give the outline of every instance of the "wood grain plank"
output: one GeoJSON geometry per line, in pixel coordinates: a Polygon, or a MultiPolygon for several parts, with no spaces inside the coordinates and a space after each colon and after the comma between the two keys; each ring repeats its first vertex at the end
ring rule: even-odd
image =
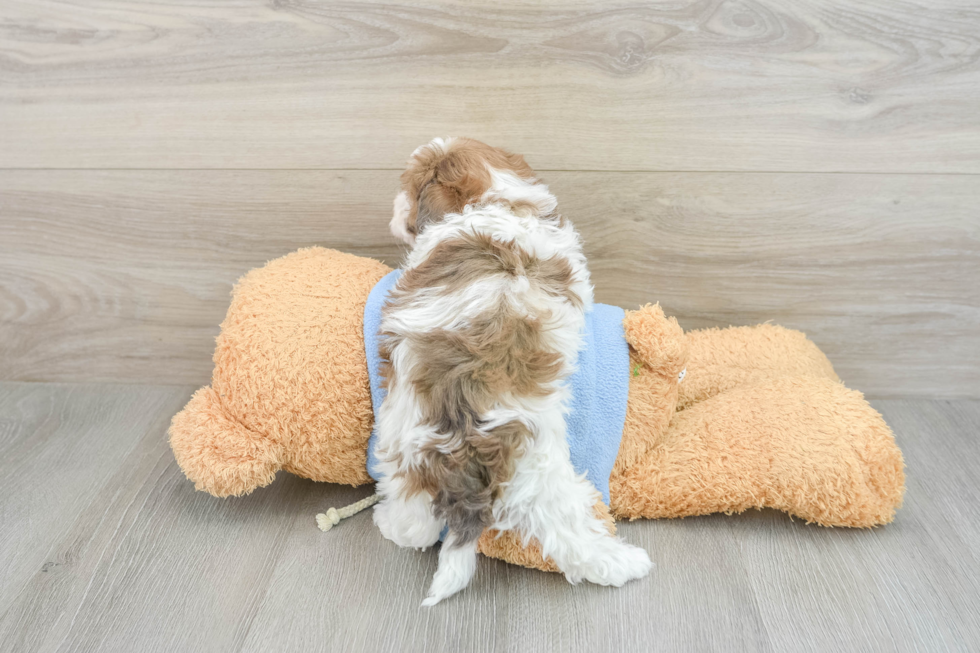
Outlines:
{"type": "Polygon", "coordinates": [[[756,518],[731,520],[730,525],[737,533],[754,591],[766,594],[767,600],[758,602],[775,650],[884,650],[903,651],[938,650],[967,651],[980,646],[980,628],[974,615],[980,607],[980,580],[970,571],[980,563],[980,509],[980,476],[973,465],[961,462],[977,455],[976,430],[980,424],[980,401],[942,402],[887,400],[872,402],[893,428],[907,464],[907,495],[894,523],[872,530],[825,529],[756,518]]]}
{"type": "Polygon", "coordinates": [[[980,9],[951,0],[911,2],[824,0],[701,0],[597,5],[575,1],[540,3],[350,3],[289,0],[267,3],[260,0],[120,3],[113,0],[3,0],[0,4],[0,167],[90,168],[398,168],[414,147],[438,134],[469,135],[521,151],[538,169],[946,172],[980,172],[980,9]]]}
{"type": "Polygon", "coordinates": [[[405,551],[384,540],[365,513],[325,534],[316,529],[313,515],[329,505],[344,505],[372,491],[310,482],[286,474],[249,497],[221,500],[193,491],[166,449],[164,422],[190,389],[153,386],[18,384],[0,382],[0,445],[7,454],[20,446],[19,436],[51,421],[54,406],[61,417],[56,430],[23,456],[0,455],[0,479],[43,467],[0,495],[4,515],[14,503],[37,517],[3,533],[1,554],[32,570],[17,591],[0,594],[0,649],[23,651],[125,650],[294,651],[528,651],[867,650],[975,650],[980,644],[980,584],[971,572],[980,560],[980,479],[974,465],[980,401],[885,400],[873,402],[894,428],[908,464],[908,495],[895,523],[875,530],[826,529],[807,525],[772,511],[619,524],[622,537],[647,549],[658,566],[649,577],[619,589],[569,585],[563,578],[480,558],[476,579],[463,593],[428,611],[418,607],[436,566],[436,552],[405,551]],[[106,446],[135,443],[102,465],[116,471],[97,480],[90,466],[77,464],[80,450],[91,447],[90,460],[99,454],[91,429],[98,423],[106,446]],[[94,489],[77,492],[81,479],[91,482],[94,489]]]}
{"type": "MultiPolygon", "coordinates": [[[[555,172],[544,175],[584,237],[599,300],[628,308],[657,300],[688,329],[772,321],[807,332],[827,353],[846,383],[873,396],[980,396],[980,215],[980,185],[974,176],[711,173],[629,173],[555,172]]],[[[394,171],[2,171],[0,185],[0,378],[13,380],[114,381],[203,384],[209,380],[214,336],[227,308],[232,283],[248,269],[302,246],[320,244],[397,264],[402,252],[386,231],[391,199],[398,185],[394,171]]]]}
{"type": "MultiPolygon", "coordinates": [[[[137,389],[90,384],[75,387],[74,416],[56,436],[64,453],[54,464],[39,455],[33,461],[34,480],[20,479],[23,490],[16,495],[4,492],[3,502],[24,504],[35,516],[30,524],[20,524],[2,553],[31,568],[19,592],[4,593],[4,609],[0,610],[0,649],[23,651],[131,650],[150,651],[196,650],[237,651],[264,591],[268,576],[282,552],[284,520],[292,523],[300,506],[313,510],[296,496],[305,483],[296,478],[246,499],[222,501],[195,491],[177,467],[165,437],[170,418],[189,397],[192,389],[149,386],[137,389]],[[114,472],[102,486],[87,466],[78,466],[67,457],[87,447],[93,458],[100,448],[119,447],[119,453],[102,462],[114,472]],[[39,483],[48,494],[60,497],[64,505],[53,508],[40,500],[39,483]],[[100,446],[93,447],[90,421],[99,421],[100,446]],[[102,402],[79,402],[86,395],[98,394],[102,402]],[[25,560],[39,557],[50,562],[27,565],[25,560]],[[83,492],[75,490],[80,481],[92,485],[83,492]]],[[[47,394],[51,403],[61,396],[47,384],[32,384],[34,394],[47,394]]],[[[4,476],[15,474],[15,460],[3,459],[4,476]]],[[[0,396],[12,386],[0,384],[0,396]]]]}
{"type": "Polygon", "coordinates": [[[325,535],[298,522],[287,545],[291,555],[278,566],[242,650],[405,651],[598,651],[772,650],[735,543],[728,532],[695,520],[685,525],[648,522],[622,525],[621,535],[629,541],[647,546],[660,567],[648,578],[615,590],[584,583],[573,587],[560,576],[516,567],[481,557],[476,578],[464,592],[429,611],[419,607],[436,567],[437,551],[419,552],[401,549],[382,539],[368,516],[359,516],[325,535]],[[296,604],[308,607],[302,610],[289,609],[296,604]],[[348,602],[335,597],[358,597],[348,602]]]}
{"type": "MultiPolygon", "coordinates": [[[[396,176],[391,173],[362,173],[355,184],[346,173],[277,174],[228,172],[203,173],[127,173],[107,172],[90,176],[59,172],[47,181],[44,173],[10,173],[11,185],[0,182],[0,279],[0,313],[6,340],[0,347],[4,378],[51,380],[43,369],[50,364],[64,371],[63,379],[110,381],[134,376],[118,376],[118,360],[142,369],[145,382],[200,383],[210,378],[213,342],[228,305],[232,283],[248,270],[300,247],[319,242],[364,256],[397,257],[398,249],[385,231],[383,215],[391,201],[366,191],[374,184],[393,185],[396,176]],[[70,353],[78,346],[86,351],[80,357],[70,353]]],[[[394,185],[382,195],[394,197],[394,185]]]]}
{"type": "MultiPolygon", "coordinates": [[[[159,438],[170,417],[187,400],[189,389],[174,387],[75,386],[2,383],[0,389],[0,524],[0,615],[5,613],[31,579],[44,579],[56,586],[63,572],[76,562],[76,548],[53,552],[53,544],[106,487],[111,487],[110,494],[117,491],[112,482],[120,464],[138,450],[147,431],[159,438]]],[[[12,640],[0,635],[0,640],[9,644],[12,640]]]]}

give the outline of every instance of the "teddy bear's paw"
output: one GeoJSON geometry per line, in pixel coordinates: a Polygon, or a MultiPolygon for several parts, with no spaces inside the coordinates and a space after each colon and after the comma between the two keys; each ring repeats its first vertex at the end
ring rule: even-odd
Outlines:
{"type": "Polygon", "coordinates": [[[444,527],[444,522],[433,515],[430,501],[427,496],[416,495],[407,500],[386,498],[374,507],[373,519],[383,536],[401,547],[416,548],[427,548],[435,545],[444,527]]]}
{"type": "Polygon", "coordinates": [[[590,582],[602,585],[619,587],[629,581],[646,576],[654,566],[645,550],[628,544],[619,539],[607,538],[601,549],[582,568],[582,578],[590,582]]]}

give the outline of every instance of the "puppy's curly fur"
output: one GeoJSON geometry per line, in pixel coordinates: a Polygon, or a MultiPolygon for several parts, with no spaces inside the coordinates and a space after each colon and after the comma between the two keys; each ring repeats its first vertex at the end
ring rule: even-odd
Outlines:
{"type": "Polygon", "coordinates": [[[551,557],[572,583],[583,579],[614,586],[646,574],[652,566],[645,552],[612,537],[594,512],[597,491],[573,470],[566,440],[565,417],[569,396],[566,381],[575,365],[585,315],[592,305],[592,288],[579,237],[571,223],[557,213],[557,201],[521,157],[470,139],[437,139],[413,152],[395,203],[392,232],[414,246],[382,315],[382,354],[388,394],[380,410],[378,425],[382,501],[375,508],[375,520],[384,535],[401,546],[429,547],[449,528],[426,605],[432,605],[467,586],[475,570],[477,540],[485,528],[517,531],[540,542],[544,556],[551,557]]]}

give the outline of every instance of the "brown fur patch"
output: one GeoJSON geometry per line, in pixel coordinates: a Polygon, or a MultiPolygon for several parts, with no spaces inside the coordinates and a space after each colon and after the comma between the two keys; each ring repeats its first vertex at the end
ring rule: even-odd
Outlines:
{"type": "Polygon", "coordinates": [[[467,329],[456,331],[438,329],[428,333],[410,336],[413,348],[425,354],[412,381],[423,403],[424,420],[442,431],[466,430],[474,426],[479,417],[491,409],[499,396],[508,392],[521,396],[540,396],[549,392],[545,385],[559,378],[563,366],[560,354],[543,350],[540,341],[541,324],[536,320],[516,315],[512,307],[502,304],[476,318],[467,329]]]}
{"type": "MultiPolygon", "coordinates": [[[[541,322],[498,298],[462,329],[435,329],[422,333],[403,334],[383,333],[381,356],[388,361],[395,346],[405,341],[420,355],[409,380],[417,394],[424,423],[433,427],[440,436],[419,450],[420,460],[406,471],[406,492],[427,491],[433,498],[436,515],[445,518],[458,543],[473,541],[492,521],[491,509],[502,483],[510,479],[519,450],[532,435],[523,423],[515,421],[486,430],[483,418],[506,393],[524,397],[541,396],[550,392],[549,384],[559,379],[564,365],[560,354],[543,346],[541,322]]],[[[484,235],[470,234],[441,243],[425,262],[403,274],[384,309],[384,315],[407,307],[419,300],[419,291],[438,287],[448,293],[495,274],[522,275],[539,288],[581,304],[581,299],[571,291],[572,269],[565,258],[537,260],[514,243],[502,243],[484,235]]],[[[381,370],[390,384],[395,372],[390,363],[381,370]]]]}
{"type": "MultiPolygon", "coordinates": [[[[467,138],[456,138],[445,149],[424,147],[413,159],[400,179],[412,206],[406,221],[406,230],[415,237],[427,224],[440,221],[445,214],[462,212],[463,207],[478,200],[491,186],[491,177],[487,165],[499,170],[508,170],[525,179],[533,179],[534,173],[522,156],[467,138]]],[[[529,207],[515,206],[515,210],[529,207]]]]}
{"type": "Polygon", "coordinates": [[[405,337],[414,350],[422,353],[411,380],[419,398],[423,422],[435,428],[441,437],[420,449],[421,462],[409,468],[407,475],[408,492],[427,491],[433,497],[436,516],[444,518],[459,544],[473,541],[492,522],[491,509],[501,484],[510,478],[518,451],[532,434],[524,424],[516,421],[487,430],[482,419],[502,394],[510,392],[520,396],[542,395],[549,391],[545,385],[559,378],[563,363],[559,354],[545,350],[541,344],[541,324],[536,320],[519,314],[504,301],[472,320],[467,328],[454,331],[438,329],[405,337]]]}
{"type": "Polygon", "coordinates": [[[440,242],[423,262],[414,268],[405,271],[396,288],[391,294],[388,307],[397,308],[411,301],[414,291],[426,288],[439,288],[444,293],[454,292],[479,280],[502,274],[515,277],[526,276],[530,284],[553,296],[565,298],[579,309],[583,304],[582,298],[571,289],[574,281],[572,266],[566,258],[556,255],[547,259],[537,259],[514,242],[502,242],[482,233],[464,233],[457,237],[440,242]]]}
{"type": "Polygon", "coordinates": [[[430,442],[420,449],[421,465],[411,468],[407,476],[409,492],[427,491],[433,498],[434,512],[438,518],[445,519],[458,544],[470,542],[478,538],[487,526],[492,523],[492,506],[499,492],[500,485],[512,476],[514,462],[532,434],[526,425],[516,420],[487,430],[453,431],[439,442],[430,442]]]}

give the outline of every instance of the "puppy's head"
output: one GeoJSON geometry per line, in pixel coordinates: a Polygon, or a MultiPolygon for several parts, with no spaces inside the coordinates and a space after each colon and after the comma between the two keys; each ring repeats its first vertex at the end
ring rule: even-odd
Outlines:
{"type": "Polygon", "coordinates": [[[506,201],[517,211],[527,210],[541,214],[552,212],[557,204],[545,185],[538,183],[533,171],[522,156],[467,138],[437,138],[415,150],[401,179],[401,192],[395,197],[393,217],[390,224],[393,235],[411,245],[415,239],[427,226],[441,221],[446,214],[462,212],[465,206],[479,202],[506,201]]]}

